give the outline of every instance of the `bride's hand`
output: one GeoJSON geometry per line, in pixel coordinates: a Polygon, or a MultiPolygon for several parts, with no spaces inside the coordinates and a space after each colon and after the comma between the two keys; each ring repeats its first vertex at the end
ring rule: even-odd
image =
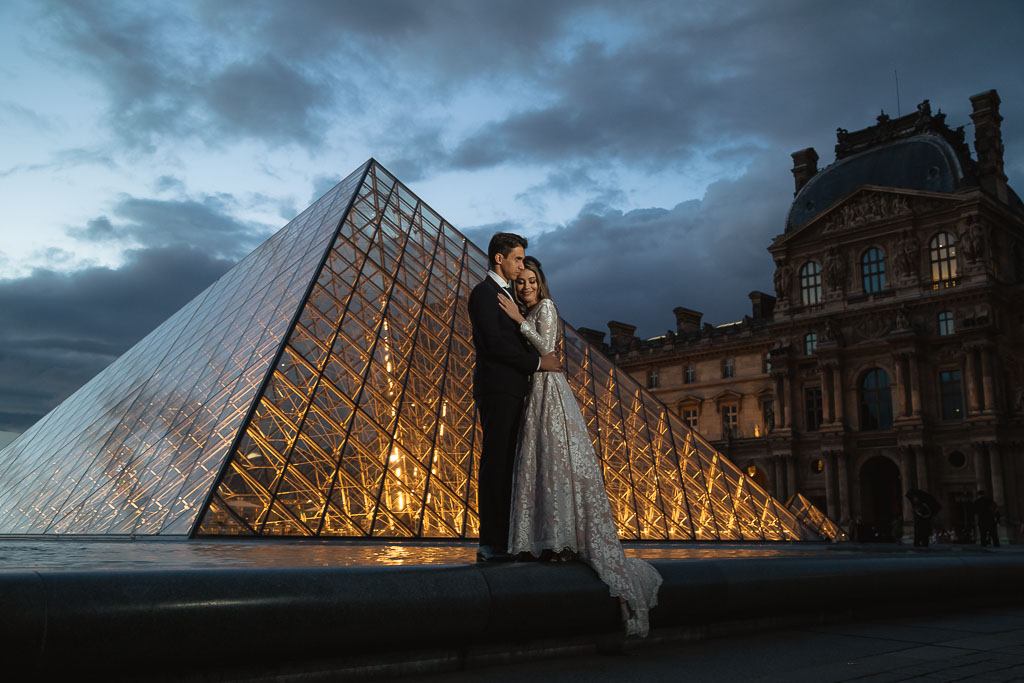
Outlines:
{"type": "Polygon", "coordinates": [[[526,319],[521,314],[517,305],[508,296],[498,295],[499,304],[504,312],[517,323],[520,324],[526,319]]]}

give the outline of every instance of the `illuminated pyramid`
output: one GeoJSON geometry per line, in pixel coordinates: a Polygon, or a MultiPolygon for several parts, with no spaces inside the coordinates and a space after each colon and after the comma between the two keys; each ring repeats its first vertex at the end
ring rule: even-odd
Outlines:
{"type": "Polygon", "coordinates": [[[786,501],[786,508],[807,526],[815,530],[820,537],[831,541],[846,541],[850,539],[842,529],[801,493],[796,493],[786,501]]]}
{"type": "MultiPolygon", "coordinates": [[[[474,358],[466,301],[471,288],[486,275],[486,255],[371,159],[0,453],[0,534],[348,536],[470,538],[478,533],[476,478],[481,439],[470,388],[474,358]]],[[[563,358],[603,467],[608,494],[622,537],[631,539],[702,540],[799,540],[820,538],[565,324],[563,358]]]]}

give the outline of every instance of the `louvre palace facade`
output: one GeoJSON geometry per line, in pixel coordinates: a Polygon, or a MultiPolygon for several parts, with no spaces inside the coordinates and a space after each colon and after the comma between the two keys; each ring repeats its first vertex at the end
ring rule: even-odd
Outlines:
{"type": "MultiPolygon", "coordinates": [[[[740,322],[716,326],[701,323],[701,312],[676,307],[676,331],[649,340],[637,339],[632,325],[612,321],[606,350],[612,359],[780,501],[802,494],[860,540],[889,540],[912,535],[912,514],[905,493],[913,487],[932,492],[944,506],[934,521],[941,539],[964,541],[974,538],[973,501],[979,489],[990,493],[1002,509],[1001,537],[1017,541],[1024,506],[1024,207],[1004,176],[999,94],[989,91],[973,96],[974,157],[961,127],[952,130],[926,100],[913,113],[894,119],[882,114],[874,125],[857,131],[838,130],[834,162],[821,170],[813,147],[792,154],[796,193],[781,234],[767,248],[775,263],[774,295],[751,292],[752,312],[740,322]]],[[[601,331],[579,330],[593,343],[604,344],[601,331]]]]}

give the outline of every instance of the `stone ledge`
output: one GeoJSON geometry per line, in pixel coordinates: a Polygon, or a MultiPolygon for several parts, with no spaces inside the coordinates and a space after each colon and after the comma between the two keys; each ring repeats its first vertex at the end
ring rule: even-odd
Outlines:
{"type": "MultiPolygon", "coordinates": [[[[279,680],[315,680],[318,674],[367,679],[419,672],[450,670],[529,658],[644,645],[623,639],[617,603],[587,566],[579,564],[391,567],[0,573],[0,655],[17,670],[39,677],[101,672],[109,680],[260,680],[271,674],[279,680]]],[[[658,607],[652,612],[652,643],[815,619],[934,604],[937,595],[974,603],[1021,601],[1024,554],[997,553],[856,555],[822,558],[766,558],[653,562],[665,578],[658,607]]]]}

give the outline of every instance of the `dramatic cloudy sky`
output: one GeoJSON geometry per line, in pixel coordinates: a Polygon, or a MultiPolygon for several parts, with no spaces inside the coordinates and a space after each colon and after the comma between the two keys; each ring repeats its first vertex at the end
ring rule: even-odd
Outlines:
{"type": "Polygon", "coordinates": [[[880,111],[906,113],[926,97],[972,136],[969,95],[995,87],[1002,94],[1008,177],[1019,188],[1024,169],[1024,2],[923,0],[835,2],[816,0],[644,1],[500,0],[226,0],[162,1],[7,0],[0,5],[0,199],[4,208],[0,248],[0,430],[22,431],[367,158],[374,156],[480,245],[496,228],[522,231],[546,266],[563,314],[572,324],[602,329],[612,319],[635,323],[644,337],[674,327],[673,306],[700,309],[713,324],[736,320],[749,311],[749,290],[771,291],[771,261],[764,249],[781,229],[792,191],[790,152],[812,145],[830,164],[835,129],[869,126],[880,111]]]}

